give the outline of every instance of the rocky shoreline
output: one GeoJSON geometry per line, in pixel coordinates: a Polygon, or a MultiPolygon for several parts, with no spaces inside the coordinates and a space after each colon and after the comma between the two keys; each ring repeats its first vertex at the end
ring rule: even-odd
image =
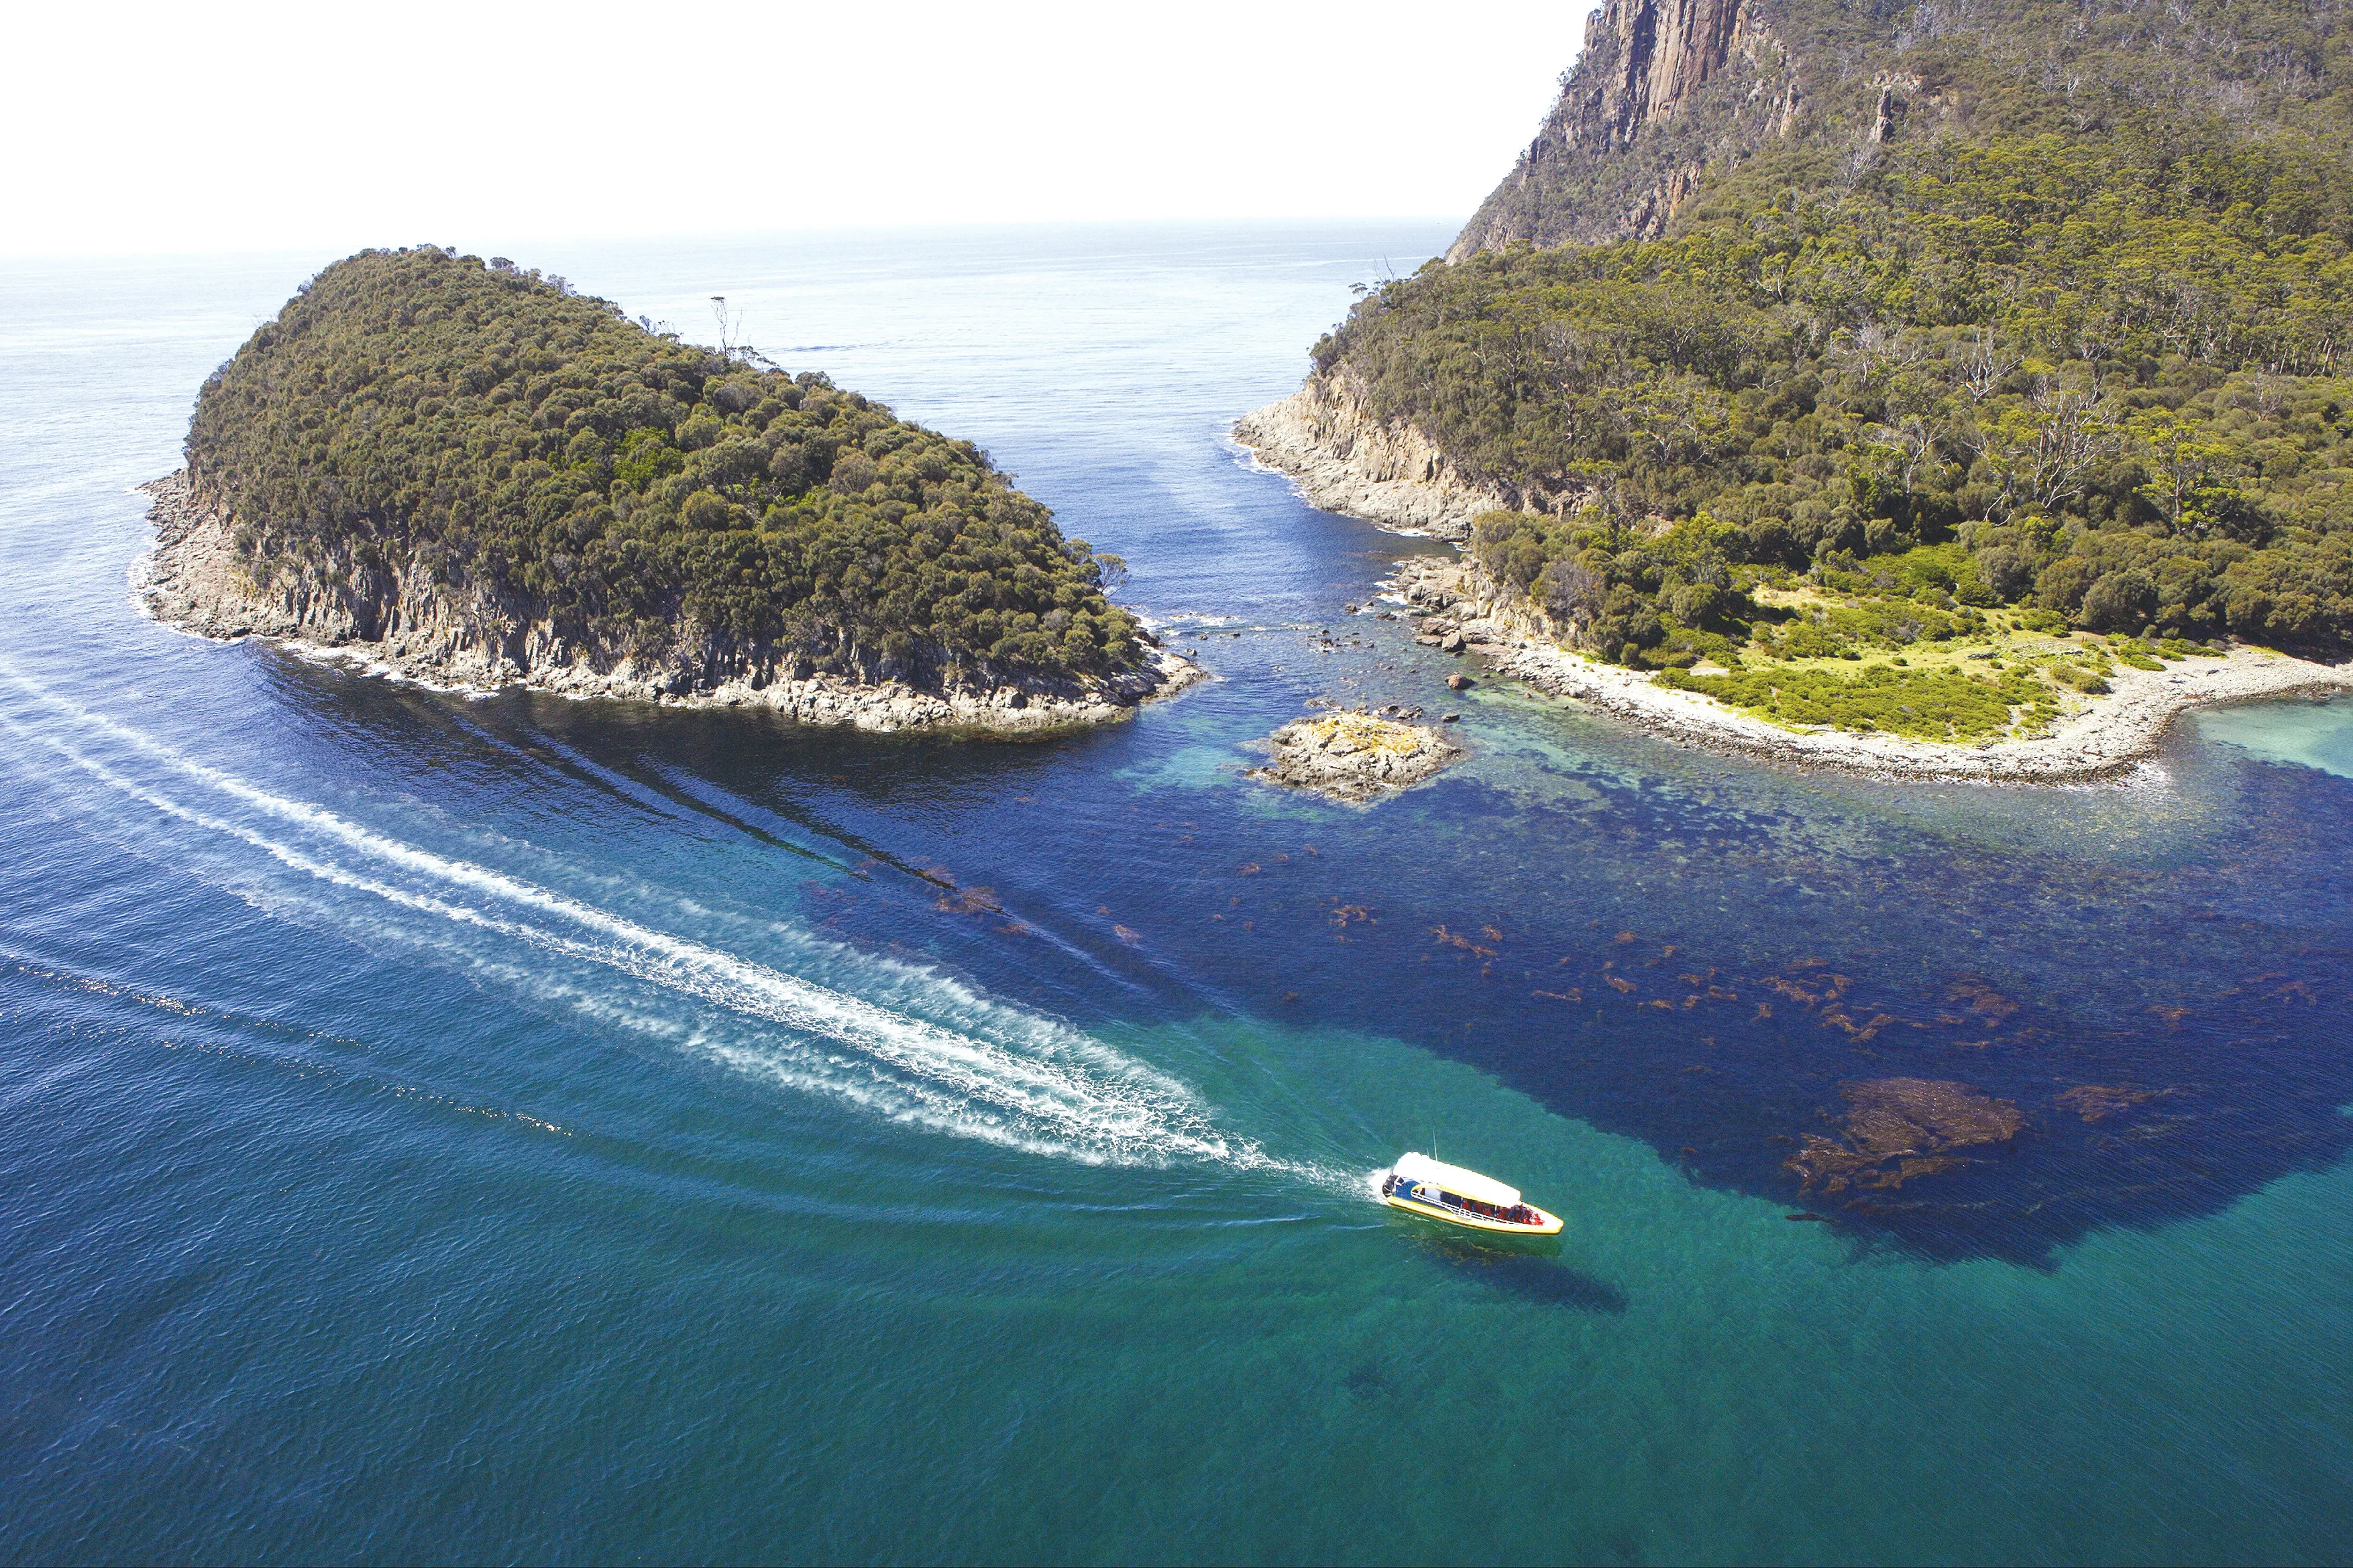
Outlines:
{"type": "MultiPolygon", "coordinates": [[[[1560,647],[1546,619],[1523,602],[1510,602],[1468,561],[1418,556],[1400,563],[1393,584],[1419,615],[1442,614],[1435,634],[1425,626],[1424,643],[1471,655],[1537,691],[1581,702],[1674,742],[1719,754],[1877,777],[1928,781],[2068,784],[2110,779],[2133,771],[2156,752],[2175,718],[2194,708],[2353,690],[2353,661],[2330,664],[2242,647],[2219,658],[2191,658],[2158,671],[2118,669],[2108,695],[2080,699],[2050,735],[2032,739],[1940,744],[1883,735],[1787,729],[1695,693],[1659,687],[1647,673],[1599,662],[1560,647]]],[[[1517,507],[1521,499],[1464,479],[1419,432],[1372,422],[1337,375],[1318,375],[1292,396],[1242,416],[1233,433],[1265,466],[1289,476],[1310,503],[1386,526],[1461,541],[1478,514],[1517,507]]]]}
{"type": "Polygon", "coordinates": [[[847,726],[875,732],[925,731],[1021,736],[1086,728],[1129,718],[1145,700],[1172,695],[1208,677],[1201,666],[1163,647],[1150,647],[1143,668],[1104,680],[1029,679],[981,688],[944,684],[926,688],[898,680],[868,682],[821,671],[710,679],[684,668],[621,659],[602,669],[584,650],[567,647],[545,624],[524,625],[486,600],[459,605],[417,574],[398,575],[395,601],[378,635],[367,636],[342,598],[301,583],[268,589],[255,582],[237,558],[230,521],[195,504],[183,472],[139,487],[151,500],[156,542],[133,568],[133,591],[145,612],[160,622],[218,642],[261,637],[303,655],[354,662],[372,673],[411,679],[443,690],[492,691],[518,686],[578,699],[602,698],[676,707],[768,709],[798,722],[847,726]]]}
{"type": "Polygon", "coordinates": [[[1344,381],[1316,375],[1291,396],[1245,415],[1233,426],[1234,438],[1268,468],[1290,477],[1303,498],[1321,509],[1369,521],[1395,530],[1428,533],[1450,540],[1467,539],[1473,519],[1487,511],[1514,509],[1517,500],[1494,486],[1468,479],[1425,436],[1409,426],[1393,426],[1369,418],[1344,381]]]}
{"type": "Polygon", "coordinates": [[[1787,729],[1695,693],[1659,686],[1649,674],[1596,661],[1557,646],[1526,606],[1507,604],[1469,563],[1419,557],[1401,562],[1391,586],[1422,618],[1422,642],[1471,656],[1535,690],[1584,703],[1670,741],[1709,752],[1881,778],[1940,782],[2081,784],[2127,774],[2154,754],[2175,719],[2194,708],[2353,690],[2353,662],[2327,664],[2240,647],[2221,656],[2192,656],[2157,672],[2121,668],[2109,677],[2112,693],[2082,699],[2048,736],[1945,744],[1880,734],[1787,729]]]}

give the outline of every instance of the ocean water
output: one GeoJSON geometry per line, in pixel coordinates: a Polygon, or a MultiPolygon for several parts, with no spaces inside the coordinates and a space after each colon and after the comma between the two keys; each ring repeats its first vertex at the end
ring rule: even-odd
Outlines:
{"type": "Polygon", "coordinates": [[[1446,232],[1400,226],[1020,231],[589,247],[522,258],[699,337],[723,293],[753,342],[987,447],[1077,533],[1132,562],[1127,596],[1219,679],[1098,735],[993,746],[798,731],[759,717],[438,693],[146,624],[125,589],[147,534],[133,485],[172,468],[195,386],[325,257],[31,266],[0,277],[0,1556],[11,1561],[2324,1561],[2353,1532],[2353,1044],[2347,1025],[2353,705],[2282,704],[2199,716],[2128,785],[2039,791],[1826,780],[1693,754],[1494,685],[1450,694],[1451,664],[1365,606],[1398,555],[1439,547],[1311,510],[1224,440],[1233,416],[1290,389],[1355,283],[1415,266],[1446,232]],[[1243,777],[1253,741],[1321,695],[1460,712],[1469,763],[1368,812],[1275,795],[1243,777]],[[1954,1082],[2018,1107],[2019,1136],[1894,1185],[1804,1191],[1790,1154],[1840,1131],[1852,1085],[1897,1077],[1954,1082]],[[1504,1175],[1568,1221],[1557,1248],[1498,1252],[1430,1232],[1372,1202],[1366,1176],[1411,1146],[1504,1175]]]}
{"type": "Polygon", "coordinates": [[[2195,721],[2201,739],[2237,746],[2266,761],[2298,765],[2353,778],[2353,724],[2342,710],[2332,703],[2272,704],[2220,710],[2198,715],[2195,721]]]}

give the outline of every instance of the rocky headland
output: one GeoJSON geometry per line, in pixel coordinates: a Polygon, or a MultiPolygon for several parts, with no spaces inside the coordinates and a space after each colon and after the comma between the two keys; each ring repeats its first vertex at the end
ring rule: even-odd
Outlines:
{"type": "Polygon", "coordinates": [[[1233,436],[1264,465],[1291,478],[1305,500],[1324,510],[1365,519],[1395,530],[1459,540],[1468,538],[1473,519],[1485,512],[1511,508],[1518,500],[1496,486],[1466,479],[1429,438],[1406,422],[1390,423],[1370,418],[1344,378],[1318,374],[1293,395],[1241,416],[1233,436]]]}
{"type": "Polygon", "coordinates": [[[1346,804],[1363,805],[1431,778],[1464,755],[1462,749],[1435,729],[1387,718],[1366,710],[1345,710],[1293,721],[1275,731],[1267,742],[1271,763],[1248,775],[1276,785],[1310,791],[1346,804]]]}
{"type": "Polygon", "coordinates": [[[337,658],[439,689],[488,691],[517,686],[574,698],[603,698],[685,707],[768,709],[799,722],[848,726],[876,732],[928,730],[1025,736],[1087,727],[1130,718],[1141,702],[1179,691],[1207,676],[1200,666],[1167,649],[1149,646],[1140,668],[1107,678],[1023,676],[984,686],[947,679],[861,679],[797,665],[788,656],[764,660],[688,641],[659,660],[646,660],[565,640],[545,618],[533,619],[480,592],[455,597],[413,561],[381,569],[280,571],[263,586],[236,548],[232,522],[195,501],[184,472],[144,485],[156,542],[134,571],[134,588],[143,607],[158,621],[218,641],[260,637],[310,656],[337,658]]]}
{"type": "MultiPolygon", "coordinates": [[[[1409,604],[1421,645],[1472,658],[1536,691],[1581,703],[1674,742],[1718,754],[1876,777],[1992,783],[2082,784],[2128,773],[2156,753],[2176,718],[2195,708],[2353,691],[2353,659],[2330,662],[2247,646],[2179,661],[2160,671],[2117,668],[2105,694],[2069,694],[2062,720],[2047,735],[1954,744],[1779,724],[1695,693],[1661,686],[1649,672],[1608,663],[1563,645],[1563,632],[1523,596],[1504,591],[1469,557],[1415,556],[1400,561],[1389,586],[1409,604]]],[[[1461,542],[1475,518],[1518,500],[1463,480],[1417,432],[1371,426],[1320,376],[1291,397],[1244,417],[1235,434],[1270,466],[1293,476],[1311,502],[1333,510],[1461,542]]]]}
{"type": "Polygon", "coordinates": [[[1235,436],[1319,506],[1461,542],[1459,564],[1421,563],[1425,639],[1694,747],[1815,767],[1908,778],[2064,783],[2132,772],[2187,709],[2353,686],[2353,420],[2346,417],[2343,289],[2215,268],[2261,205],[2275,253],[2339,243],[2328,216],[2353,202],[2347,80],[2276,62],[2322,57],[2337,24],[2328,10],[2284,4],[2158,24],[2037,0],[1994,12],[1859,11],[1827,0],[1602,0],[1553,108],[1444,258],[1369,288],[1313,347],[1303,389],[1238,421],[1235,436]],[[2226,190],[2182,179],[2188,146],[2253,182],[2226,190]],[[2230,331],[2185,334],[2189,300],[2230,331]]]}

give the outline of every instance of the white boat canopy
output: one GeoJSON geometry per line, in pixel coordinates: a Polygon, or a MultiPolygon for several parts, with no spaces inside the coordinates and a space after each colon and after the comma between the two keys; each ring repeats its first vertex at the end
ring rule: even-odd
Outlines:
{"type": "Polygon", "coordinates": [[[1520,1191],[1470,1170],[1442,1163],[1415,1152],[1407,1152],[1397,1162],[1393,1173],[1407,1180],[1430,1184],[1461,1196],[1508,1208],[1521,1202],[1520,1191]]]}

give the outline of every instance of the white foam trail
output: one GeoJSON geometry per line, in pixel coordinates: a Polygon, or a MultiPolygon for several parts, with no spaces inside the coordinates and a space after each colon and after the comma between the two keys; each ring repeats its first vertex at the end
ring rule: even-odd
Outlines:
{"type": "Polygon", "coordinates": [[[1151,1163],[1194,1159],[1324,1178],[1324,1172],[1274,1160],[1250,1140],[1223,1135],[1185,1085],[1058,1022],[992,1001],[939,974],[880,959],[864,964],[894,993],[907,994],[920,979],[926,1011],[947,1015],[953,1028],[664,931],[476,864],[436,854],[365,828],[322,807],[275,795],[10,676],[47,706],[248,808],[353,853],[373,873],[179,799],[55,737],[0,717],[7,729],[47,746],[100,783],[170,816],[247,845],[290,869],[459,928],[494,934],[577,961],[589,962],[788,1032],[745,1040],[728,1028],[697,1028],[681,1044],[734,1070],[801,1089],[828,1093],[898,1120],[1093,1163],[1151,1163]],[[386,879],[385,871],[417,878],[427,890],[386,879]]]}

